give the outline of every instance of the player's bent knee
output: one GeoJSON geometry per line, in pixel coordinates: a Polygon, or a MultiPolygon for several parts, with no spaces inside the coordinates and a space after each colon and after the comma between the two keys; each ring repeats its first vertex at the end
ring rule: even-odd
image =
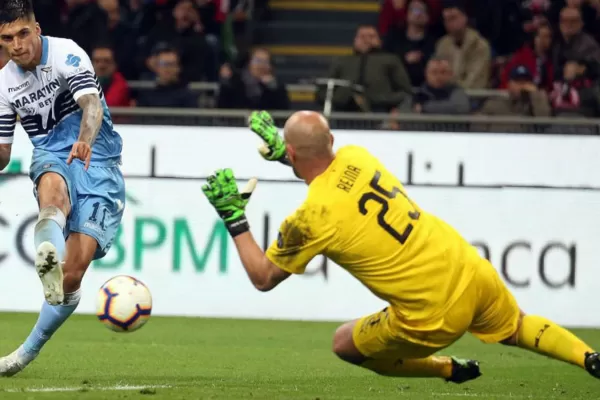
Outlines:
{"type": "Polygon", "coordinates": [[[70,211],[70,201],[66,184],[62,176],[53,172],[48,172],[41,176],[37,184],[37,190],[39,202],[42,209],[47,207],[54,206],[60,209],[64,214],[68,214],[70,211]]]}
{"type": "Polygon", "coordinates": [[[354,343],[353,338],[353,330],[356,322],[349,322],[340,326],[336,331],[333,338],[332,349],[333,353],[337,355],[342,360],[352,364],[359,365],[363,363],[367,358],[359,352],[354,343]]]}
{"type": "Polygon", "coordinates": [[[36,224],[35,229],[37,231],[44,228],[48,222],[52,222],[56,223],[60,228],[64,230],[66,223],[66,217],[63,211],[57,206],[52,205],[40,209],[38,220],[36,224]]]}

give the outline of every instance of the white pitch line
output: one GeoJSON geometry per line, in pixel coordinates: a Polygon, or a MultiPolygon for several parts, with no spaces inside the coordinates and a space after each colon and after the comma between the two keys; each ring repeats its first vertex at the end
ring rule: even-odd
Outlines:
{"type": "Polygon", "coordinates": [[[30,392],[36,393],[45,392],[68,392],[91,391],[131,391],[147,389],[151,389],[172,388],[172,386],[166,385],[141,385],[137,386],[127,385],[117,385],[115,386],[108,386],[100,387],[96,386],[84,387],[47,387],[35,388],[13,389],[6,389],[3,391],[11,393],[30,392]]]}
{"type": "MultiPolygon", "coordinates": [[[[475,398],[479,398],[488,397],[481,394],[473,393],[448,393],[450,392],[438,393],[432,392],[433,395],[444,397],[456,397],[475,398]]],[[[532,395],[524,395],[512,394],[497,394],[491,395],[495,398],[516,399],[536,399],[539,398],[532,395]]],[[[550,399],[557,399],[557,397],[552,396],[543,398],[547,400],[550,399]]]]}

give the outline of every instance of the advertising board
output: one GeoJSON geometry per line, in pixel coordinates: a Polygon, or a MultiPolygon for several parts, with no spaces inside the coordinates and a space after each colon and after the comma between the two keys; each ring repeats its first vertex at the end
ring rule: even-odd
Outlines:
{"type": "MultiPolygon", "coordinates": [[[[84,279],[82,300],[78,313],[95,312],[95,292],[109,278],[118,274],[131,274],[148,284],[155,298],[154,312],[158,315],[176,315],[313,320],[348,320],[377,310],[385,305],[341,268],[319,256],[312,261],[305,276],[293,276],[270,293],[258,292],[250,283],[239,260],[233,243],[216,214],[201,193],[202,180],[139,179],[131,178],[127,180],[128,201],[123,222],[115,243],[106,258],[94,264],[84,279]]],[[[597,244],[600,233],[600,192],[588,191],[446,187],[413,187],[408,189],[409,195],[424,208],[446,220],[491,260],[526,312],[540,314],[570,326],[600,326],[600,315],[595,308],[600,270],[600,256],[597,244]]],[[[33,232],[37,211],[28,177],[3,177],[0,187],[0,310],[38,311],[43,300],[41,285],[32,266],[33,248],[33,232]]],[[[247,211],[255,238],[262,247],[275,240],[280,222],[303,201],[307,189],[303,183],[260,182],[247,211]]]]}

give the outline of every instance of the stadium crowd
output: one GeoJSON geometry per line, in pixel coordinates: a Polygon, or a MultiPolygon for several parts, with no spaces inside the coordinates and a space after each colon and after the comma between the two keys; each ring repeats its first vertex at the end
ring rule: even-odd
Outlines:
{"type": "Polygon", "coordinates": [[[463,114],[475,112],[484,115],[553,116],[571,116],[594,117],[600,115],[600,88],[597,80],[600,63],[600,47],[597,40],[600,33],[600,0],[539,0],[517,1],[474,0],[465,2],[434,0],[384,0],[378,27],[359,27],[354,43],[355,53],[351,58],[356,65],[367,59],[380,67],[370,69],[371,74],[357,76],[360,69],[350,65],[347,59],[340,59],[333,67],[331,76],[363,84],[364,95],[348,89],[345,93],[336,93],[334,109],[352,111],[360,110],[448,114],[463,114]],[[505,89],[509,96],[492,98],[482,102],[471,102],[464,91],[476,89],[505,89]],[[388,58],[389,53],[398,56],[394,62],[388,58]],[[390,67],[394,73],[384,73],[390,67]]]}
{"type": "MultiPolygon", "coordinates": [[[[600,69],[600,0],[383,0],[377,26],[358,26],[353,44],[354,54],[334,59],[329,76],[359,85],[363,90],[341,87],[334,90],[333,109],[337,111],[356,111],[538,116],[571,116],[594,117],[600,115],[600,86],[598,80],[600,69]],[[504,89],[508,95],[491,97],[483,101],[473,101],[466,92],[477,89],[504,89]]],[[[36,14],[45,34],[72,38],[90,55],[110,106],[173,107],[199,107],[198,96],[187,87],[190,82],[215,82],[220,86],[215,104],[219,108],[289,109],[290,103],[288,93],[274,71],[268,49],[254,49],[242,39],[250,1],[242,0],[34,0],[36,14]],[[137,92],[129,88],[128,81],[155,80],[155,88],[137,92]]],[[[320,87],[316,100],[323,105],[326,90],[320,87]]],[[[268,7],[268,1],[254,0],[253,7],[268,7]]],[[[1,54],[0,67],[7,57],[1,54]]]]}

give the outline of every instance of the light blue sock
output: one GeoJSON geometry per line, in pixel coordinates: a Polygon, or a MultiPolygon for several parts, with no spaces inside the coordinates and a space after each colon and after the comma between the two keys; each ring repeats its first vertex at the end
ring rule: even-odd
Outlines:
{"type": "Polygon", "coordinates": [[[35,358],[45,344],[60,327],[70,316],[78,306],[81,295],[80,289],[73,293],[65,294],[64,304],[53,306],[44,301],[37,323],[22,346],[23,353],[19,355],[23,358],[25,362],[29,362],[35,358]]]}
{"type": "Polygon", "coordinates": [[[59,261],[60,262],[64,261],[65,250],[66,244],[65,246],[64,228],[66,224],[66,218],[62,211],[56,207],[52,206],[40,210],[38,221],[35,227],[34,234],[34,238],[35,248],[37,249],[40,244],[44,242],[49,242],[53,244],[57,250],[59,261]]]}
{"type": "MultiPolygon", "coordinates": [[[[64,301],[62,305],[53,306],[44,301],[37,323],[28,337],[19,350],[19,354],[21,362],[28,363],[34,359],[40,351],[44,345],[51,337],[76,309],[80,299],[80,290],[70,294],[65,294],[64,301]]],[[[40,210],[38,221],[35,227],[34,234],[34,241],[36,250],[42,242],[49,242],[53,244],[56,249],[59,262],[64,261],[65,251],[66,245],[64,235],[64,228],[66,224],[66,217],[60,209],[54,206],[50,206],[40,210]]]]}

